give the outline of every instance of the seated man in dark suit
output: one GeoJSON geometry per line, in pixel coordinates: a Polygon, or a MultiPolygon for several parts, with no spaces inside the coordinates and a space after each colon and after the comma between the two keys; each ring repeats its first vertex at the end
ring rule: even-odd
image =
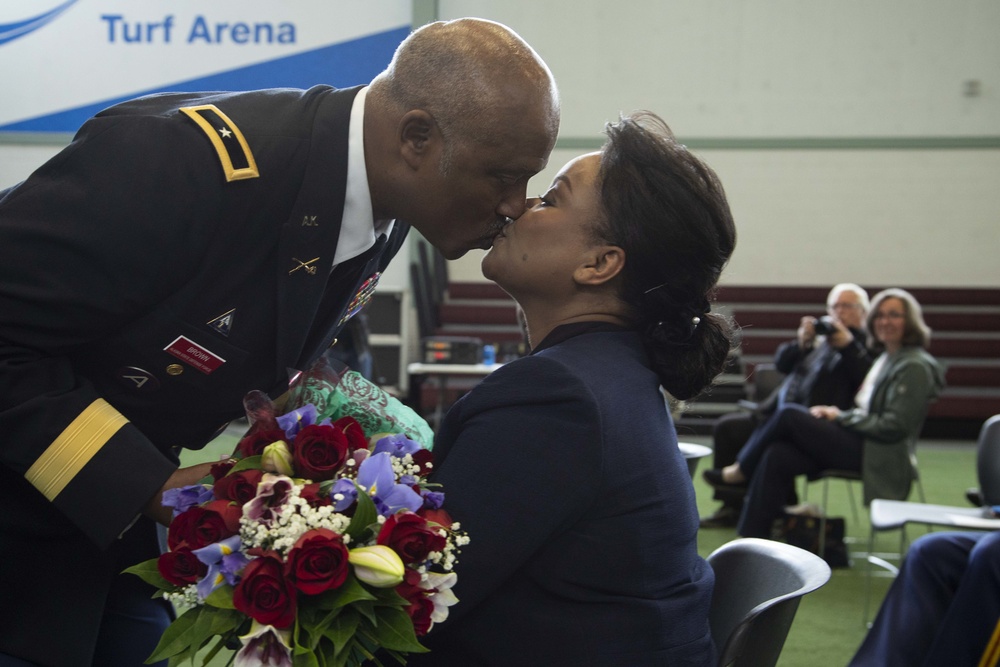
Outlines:
{"type": "Polygon", "coordinates": [[[866,291],[853,283],[842,283],[833,287],[827,298],[828,317],[819,320],[810,316],[803,317],[795,339],[779,346],[775,356],[775,368],[787,376],[772,395],[752,412],[731,413],[722,417],[713,428],[714,453],[712,470],[705,471],[706,480],[715,487],[714,499],[722,501],[722,506],[711,515],[702,519],[700,525],[705,528],[734,527],[742,509],[745,486],[720,484],[710,478],[714,471],[734,462],[737,454],[755,431],[763,426],[781,404],[790,403],[806,405],[836,405],[842,408],[851,407],[854,395],[872,364],[872,356],[865,346],[863,324],[870,304],[866,291]]]}

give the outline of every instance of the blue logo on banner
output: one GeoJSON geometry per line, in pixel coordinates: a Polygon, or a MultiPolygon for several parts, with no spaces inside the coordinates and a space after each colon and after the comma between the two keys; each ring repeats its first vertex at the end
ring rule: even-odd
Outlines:
{"type": "Polygon", "coordinates": [[[0,45],[4,44],[31,33],[43,27],[76,2],[78,0],[69,0],[58,7],[34,17],[11,23],[4,24],[0,24],[0,45]]]}

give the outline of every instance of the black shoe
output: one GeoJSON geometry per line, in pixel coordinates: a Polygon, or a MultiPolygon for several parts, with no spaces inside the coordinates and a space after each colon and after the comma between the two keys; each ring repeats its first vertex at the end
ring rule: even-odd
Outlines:
{"type": "Polygon", "coordinates": [[[744,483],[734,484],[723,481],[723,474],[721,469],[705,469],[702,474],[705,481],[712,486],[716,488],[720,488],[726,490],[746,490],[748,484],[744,483]]]}
{"type": "Polygon", "coordinates": [[[969,488],[966,492],[966,498],[974,507],[984,507],[984,502],[983,497],[979,488],[969,488]]]}
{"type": "Polygon", "coordinates": [[[706,469],[701,473],[705,481],[714,486],[724,483],[722,471],[721,469],[706,469]]]}
{"type": "Polygon", "coordinates": [[[701,528],[734,528],[737,524],[740,513],[740,509],[730,506],[724,505],[708,517],[701,518],[699,523],[701,528]]]}

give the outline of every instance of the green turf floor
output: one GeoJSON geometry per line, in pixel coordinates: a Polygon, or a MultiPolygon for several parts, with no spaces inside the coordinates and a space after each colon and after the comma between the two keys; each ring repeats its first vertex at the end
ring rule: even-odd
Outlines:
{"type": "MultiPolygon", "coordinates": [[[[851,567],[835,569],[829,583],[802,601],[779,661],[779,667],[838,667],[846,665],[867,632],[862,620],[866,565],[862,556],[853,560],[851,567]]],[[[964,496],[966,488],[975,486],[975,442],[960,442],[925,440],[918,447],[919,464],[928,503],[968,506],[964,496]]],[[[859,521],[854,520],[849,502],[848,487],[859,501],[859,484],[851,486],[840,480],[831,480],[828,515],[846,517],[849,548],[856,552],[867,550],[869,527],[867,508],[858,507],[859,521]]],[[[185,464],[217,459],[233,450],[237,437],[231,431],[199,452],[185,452],[185,464]]],[[[733,529],[704,529],[699,532],[698,547],[704,557],[719,546],[737,537],[733,529]]],[[[712,490],[701,478],[700,473],[712,461],[708,458],[701,461],[694,482],[700,515],[710,514],[717,505],[711,498],[712,490]]],[[[872,579],[872,617],[892,581],[881,573],[872,579]]],[[[894,530],[878,537],[876,552],[898,552],[900,533],[894,530]]],[[[810,485],[809,496],[814,502],[822,497],[821,484],[810,485]]],[[[211,667],[221,667],[227,663],[232,654],[218,657],[210,663],[211,667]]],[[[907,535],[911,539],[924,533],[925,529],[913,526],[907,535]]],[[[708,438],[684,437],[686,441],[710,445],[708,438]]],[[[917,499],[915,490],[911,499],[917,499]]]]}
{"type": "MultiPolygon", "coordinates": [[[[830,581],[822,588],[803,599],[778,663],[779,667],[840,667],[846,665],[866,634],[862,619],[867,564],[863,554],[853,559],[850,567],[835,569],[830,581]]],[[[927,441],[920,442],[918,449],[919,465],[927,501],[931,503],[969,507],[964,490],[975,485],[975,442],[927,441]]],[[[859,521],[853,519],[848,493],[848,483],[841,480],[830,480],[828,516],[845,516],[848,547],[852,552],[867,552],[869,528],[867,508],[859,507],[859,521]]],[[[704,557],[719,546],[737,537],[733,529],[702,529],[699,533],[699,551],[704,557]]],[[[703,516],[711,513],[718,504],[712,500],[712,488],[700,477],[700,471],[712,464],[709,458],[701,461],[694,483],[700,512],[703,516]]],[[[884,572],[877,569],[878,575],[872,578],[872,618],[891,582],[884,572]]],[[[900,531],[878,534],[875,552],[897,553],[900,546],[900,531]]],[[[818,482],[810,485],[809,498],[815,502],[822,498],[822,485],[818,482]]],[[[910,527],[906,537],[913,539],[927,532],[924,527],[910,527]]],[[[853,483],[850,490],[858,502],[861,485],[853,483]]],[[[707,443],[704,439],[684,438],[689,441],[707,443]]],[[[910,499],[918,500],[915,488],[910,499]]]]}

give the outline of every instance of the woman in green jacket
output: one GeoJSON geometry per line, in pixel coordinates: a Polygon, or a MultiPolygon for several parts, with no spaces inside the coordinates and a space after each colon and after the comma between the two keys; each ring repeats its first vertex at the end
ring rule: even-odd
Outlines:
{"type": "Polygon", "coordinates": [[[865,503],[875,498],[906,499],[916,472],[910,459],[930,402],[944,387],[944,368],[926,351],[931,332],[924,322],[917,299],[904,290],[895,288],[882,291],[873,298],[866,324],[874,351],[881,351],[855,397],[855,408],[843,411],[835,406],[785,406],[780,410],[771,436],[741,450],[736,463],[720,470],[720,484],[749,484],[747,499],[736,530],[742,537],[770,537],[773,521],[782,515],[783,507],[790,503],[786,493],[797,475],[816,473],[825,469],[855,470],[862,473],[865,503]]]}

